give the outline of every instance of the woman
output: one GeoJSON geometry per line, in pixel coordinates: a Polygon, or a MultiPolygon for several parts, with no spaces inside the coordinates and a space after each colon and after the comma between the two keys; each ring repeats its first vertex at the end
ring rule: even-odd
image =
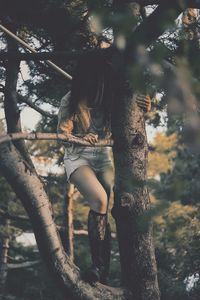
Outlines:
{"type": "MultiPolygon", "coordinates": [[[[78,146],[73,144],[65,143],[65,151],[64,162],[68,181],[74,184],[88,202],[90,209],[88,217],[88,231],[92,260],[92,265],[84,274],[84,279],[90,282],[99,281],[106,284],[109,271],[110,251],[110,228],[107,215],[109,199],[113,180],[113,163],[111,157],[111,147],[91,146],[78,146]]],[[[111,137],[110,122],[110,118],[111,106],[113,105],[114,93],[116,82],[112,79],[115,78],[111,63],[102,56],[90,53],[88,56],[84,56],[78,63],[73,79],[71,92],[70,92],[62,98],[58,116],[58,133],[78,135],[93,145],[100,139],[106,139],[111,137]]],[[[147,110],[150,104],[150,97],[140,95],[137,99],[137,103],[142,109],[147,110]]]]}

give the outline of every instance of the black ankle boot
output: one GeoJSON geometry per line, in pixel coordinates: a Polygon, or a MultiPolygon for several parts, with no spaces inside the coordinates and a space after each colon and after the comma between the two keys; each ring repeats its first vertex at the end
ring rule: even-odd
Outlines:
{"type": "Polygon", "coordinates": [[[89,269],[88,268],[84,274],[84,279],[90,283],[94,282],[99,281],[101,282],[106,280],[105,278],[107,273],[108,267],[106,267],[105,263],[105,252],[106,254],[107,254],[106,259],[107,262],[109,257],[108,252],[106,253],[105,248],[105,243],[107,219],[107,214],[102,214],[91,210],[89,211],[88,220],[88,234],[91,253],[92,259],[92,265],[89,269]]]}

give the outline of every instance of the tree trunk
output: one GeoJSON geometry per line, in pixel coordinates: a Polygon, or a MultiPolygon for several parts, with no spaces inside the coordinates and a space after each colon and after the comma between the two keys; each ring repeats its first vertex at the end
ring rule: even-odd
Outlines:
{"type": "MultiPolygon", "coordinates": [[[[128,287],[132,290],[135,299],[140,300],[159,300],[160,296],[157,277],[157,268],[156,264],[152,233],[152,227],[149,223],[146,214],[150,208],[150,202],[148,190],[146,185],[147,175],[147,161],[148,149],[146,132],[145,127],[144,113],[135,102],[135,95],[132,90],[141,89],[142,84],[140,81],[138,87],[136,82],[131,82],[133,76],[130,76],[130,66],[132,72],[134,67],[135,53],[137,48],[135,42],[127,45],[124,54],[114,54],[112,59],[118,62],[119,81],[116,85],[115,100],[113,107],[111,125],[114,142],[113,149],[113,153],[115,168],[114,201],[114,205],[112,209],[112,214],[115,220],[116,224],[120,256],[121,270],[121,278],[122,284],[128,287]]],[[[116,12],[121,13],[120,8],[124,8],[126,12],[132,15],[136,18],[140,10],[139,4],[135,3],[134,9],[122,1],[115,0],[116,8],[116,12]]],[[[142,71],[142,64],[135,61],[138,76],[142,71]]]]}
{"type": "Polygon", "coordinates": [[[8,145],[4,144],[0,146],[0,168],[7,180],[11,185],[16,194],[22,202],[30,218],[37,242],[38,247],[47,267],[53,275],[55,280],[57,281],[65,295],[65,297],[70,297],[70,299],[82,299],[87,300],[106,299],[104,300],[117,299],[121,300],[129,299],[133,299],[130,292],[124,289],[108,287],[98,283],[94,286],[88,284],[81,280],[79,269],[72,262],[66,254],[62,246],[52,213],[52,208],[44,189],[43,184],[35,172],[15,149],[14,145],[10,144],[8,145]]]}
{"type": "MultiPolygon", "coordinates": [[[[9,133],[22,132],[20,116],[20,111],[18,105],[18,100],[17,85],[20,62],[16,60],[11,59],[6,62],[6,71],[5,90],[5,94],[4,92],[5,97],[4,99],[5,113],[7,128],[7,132],[9,133]]],[[[23,156],[26,160],[28,164],[34,168],[33,164],[30,158],[24,141],[20,140],[21,141],[14,141],[14,143],[18,150],[23,156]]],[[[8,52],[13,51],[17,53],[18,51],[18,46],[16,42],[8,36],[7,40],[7,44],[8,52]]],[[[16,28],[10,28],[15,34],[16,32],[16,28]]]]}
{"type": "Polygon", "coordinates": [[[73,205],[74,185],[69,183],[68,185],[67,183],[66,191],[64,197],[64,219],[63,221],[64,231],[62,234],[64,233],[63,240],[63,245],[66,252],[72,261],[74,260],[74,235],[73,216],[73,205]]]}
{"type": "Polygon", "coordinates": [[[5,230],[8,231],[4,235],[1,240],[0,251],[0,295],[4,293],[5,289],[6,282],[7,278],[8,268],[8,257],[9,241],[8,230],[10,221],[9,220],[5,220],[5,230]]]}
{"type": "Polygon", "coordinates": [[[116,101],[113,112],[112,129],[114,142],[113,151],[115,168],[114,203],[112,214],[115,219],[116,223],[119,246],[122,275],[122,283],[130,288],[134,294],[134,299],[143,300],[156,300],[160,299],[157,277],[157,271],[152,234],[152,226],[148,224],[145,215],[150,208],[150,203],[149,196],[146,184],[147,158],[148,151],[144,117],[144,113],[136,104],[133,96],[125,87],[120,96],[120,100],[116,101]]]}

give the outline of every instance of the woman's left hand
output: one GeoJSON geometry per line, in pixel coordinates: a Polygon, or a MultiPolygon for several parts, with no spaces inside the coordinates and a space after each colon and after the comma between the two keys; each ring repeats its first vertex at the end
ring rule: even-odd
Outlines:
{"type": "Polygon", "coordinates": [[[151,99],[149,95],[145,95],[139,94],[136,97],[136,102],[138,106],[146,112],[150,111],[151,107],[151,99]]]}
{"type": "Polygon", "coordinates": [[[89,133],[87,134],[82,138],[85,140],[91,143],[92,144],[96,144],[94,143],[98,142],[98,135],[93,133],[89,133]]]}

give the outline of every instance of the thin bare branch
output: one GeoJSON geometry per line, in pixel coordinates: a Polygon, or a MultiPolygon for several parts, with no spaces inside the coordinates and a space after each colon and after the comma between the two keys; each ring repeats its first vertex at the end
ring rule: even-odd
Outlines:
{"type": "Polygon", "coordinates": [[[41,260],[37,260],[35,261],[31,261],[19,263],[9,264],[7,264],[7,266],[9,270],[18,269],[28,268],[41,264],[42,262],[41,260]]]}
{"type": "Polygon", "coordinates": [[[15,221],[24,221],[22,222],[26,221],[25,222],[29,221],[29,218],[25,216],[19,216],[10,214],[12,213],[6,212],[4,210],[0,209],[0,216],[3,218],[9,219],[15,221]]]}
{"type": "MultiPolygon", "coordinates": [[[[74,229],[74,233],[73,231],[74,235],[80,236],[78,235],[88,236],[88,231],[83,229],[74,229]]],[[[116,233],[114,232],[111,233],[112,238],[116,238],[116,233]]],[[[58,226],[57,224],[57,229],[60,230],[65,228],[62,226],[58,226]]]]}
{"type": "Polygon", "coordinates": [[[20,102],[22,102],[26,103],[29,107],[33,108],[34,110],[38,112],[42,115],[50,118],[56,118],[57,116],[58,115],[50,113],[46,111],[45,111],[38,106],[34,104],[31,100],[28,99],[28,97],[20,95],[21,94],[18,94],[18,98],[20,102]]]}
{"type": "Polygon", "coordinates": [[[20,132],[18,133],[13,133],[1,136],[0,137],[0,144],[16,140],[23,140],[21,139],[30,140],[57,140],[65,142],[69,142],[77,145],[88,146],[112,146],[114,142],[110,139],[100,140],[96,143],[92,144],[84,140],[83,138],[68,134],[67,136],[63,134],[52,133],[28,132],[20,132]]]}

